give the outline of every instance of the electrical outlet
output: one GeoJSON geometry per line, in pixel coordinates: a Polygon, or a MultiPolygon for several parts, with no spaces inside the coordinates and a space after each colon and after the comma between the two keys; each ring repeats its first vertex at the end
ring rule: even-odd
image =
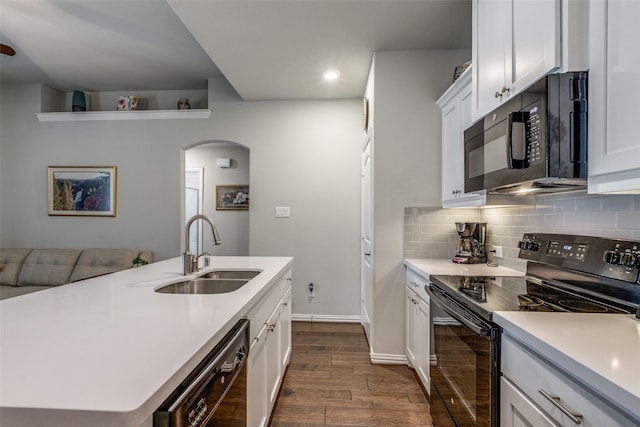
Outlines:
{"type": "Polygon", "coordinates": [[[494,257],[498,258],[502,258],[503,256],[503,247],[501,246],[493,246],[494,256],[494,257]]]}
{"type": "Polygon", "coordinates": [[[290,216],[290,207],[276,207],[275,210],[275,217],[278,218],[289,218],[290,216]]]}
{"type": "Polygon", "coordinates": [[[309,283],[308,288],[308,296],[311,298],[315,297],[315,286],[313,283],[309,283]]]}

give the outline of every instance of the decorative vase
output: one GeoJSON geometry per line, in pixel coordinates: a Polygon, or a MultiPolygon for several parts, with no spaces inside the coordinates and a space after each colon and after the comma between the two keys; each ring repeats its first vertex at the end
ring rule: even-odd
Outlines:
{"type": "Polygon", "coordinates": [[[137,110],[138,96],[121,96],[118,98],[117,111],[133,111],[137,110]]]}
{"type": "Polygon", "coordinates": [[[86,103],[85,94],[81,91],[77,91],[77,90],[73,92],[72,101],[72,112],[85,111],[86,111],[86,103]]]}

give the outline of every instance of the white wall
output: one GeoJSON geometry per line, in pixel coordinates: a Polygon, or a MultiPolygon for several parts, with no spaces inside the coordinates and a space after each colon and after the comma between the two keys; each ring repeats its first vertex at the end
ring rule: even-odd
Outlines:
{"type": "Polygon", "coordinates": [[[250,179],[250,173],[249,150],[239,145],[222,142],[218,143],[210,143],[192,148],[185,152],[185,167],[203,168],[203,213],[212,218],[220,234],[222,244],[214,247],[208,226],[204,225],[203,244],[203,251],[212,253],[216,255],[241,256],[249,255],[249,212],[236,210],[216,210],[216,185],[249,185],[250,179]],[[217,158],[231,158],[231,168],[219,168],[216,163],[217,158]]]}
{"type": "Polygon", "coordinates": [[[441,113],[435,102],[451,84],[454,68],[470,58],[469,50],[443,50],[436,51],[376,52],[373,67],[375,74],[373,81],[373,92],[369,86],[366,93],[373,93],[373,154],[374,218],[375,228],[373,312],[371,351],[382,358],[402,358],[404,354],[404,244],[403,240],[404,208],[408,206],[439,206],[441,201],[441,113]]]}
{"type": "Polygon", "coordinates": [[[2,101],[0,136],[0,246],[53,247],[140,247],[153,250],[157,259],[171,258],[181,254],[183,225],[181,221],[185,148],[213,140],[233,141],[250,148],[251,168],[250,252],[254,255],[285,255],[294,257],[293,313],[359,315],[359,204],[360,185],[359,168],[362,112],[360,100],[277,102],[241,102],[223,97],[218,104],[214,95],[211,118],[204,120],[163,120],[64,122],[38,122],[33,113],[40,110],[40,85],[4,85],[0,88],[2,101]],[[47,169],[48,165],[117,165],[117,216],[113,218],[74,217],[47,217],[47,169]],[[274,219],[274,206],[291,206],[291,219],[274,219]],[[311,280],[318,285],[316,298],[309,303],[305,294],[306,286],[311,280]]]}

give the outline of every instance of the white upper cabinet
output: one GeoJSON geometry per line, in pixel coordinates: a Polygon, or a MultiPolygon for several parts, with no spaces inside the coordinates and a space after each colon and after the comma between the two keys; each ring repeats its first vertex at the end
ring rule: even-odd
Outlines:
{"type": "Polygon", "coordinates": [[[442,109],[442,199],[443,207],[454,207],[464,203],[464,199],[478,195],[464,193],[464,130],[471,125],[471,105],[472,99],[471,76],[472,70],[466,70],[436,103],[442,109]]]}
{"type": "Polygon", "coordinates": [[[640,143],[636,124],[638,108],[637,100],[640,96],[640,56],[633,53],[637,51],[637,21],[640,16],[640,1],[605,0],[590,0],[590,41],[589,106],[589,170],[588,193],[640,193],[640,143]]]}
{"type": "Polygon", "coordinates": [[[508,5],[507,0],[496,0],[486,1],[474,0],[472,4],[472,30],[473,38],[472,42],[473,88],[473,114],[474,120],[481,117],[498,106],[509,94],[506,90],[506,60],[505,56],[512,43],[507,39],[509,32],[507,31],[508,5]]]}
{"type": "Polygon", "coordinates": [[[473,72],[473,100],[472,117],[474,122],[496,108],[503,102],[528,87],[546,74],[558,70],[567,71],[571,70],[580,71],[586,69],[586,2],[575,0],[473,0],[472,6],[473,32],[472,54],[473,72]]]}

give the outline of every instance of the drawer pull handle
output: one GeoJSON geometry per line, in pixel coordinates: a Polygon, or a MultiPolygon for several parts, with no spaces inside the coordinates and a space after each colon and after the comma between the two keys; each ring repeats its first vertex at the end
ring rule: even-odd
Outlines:
{"type": "Polygon", "coordinates": [[[562,412],[576,424],[579,425],[582,421],[583,415],[574,413],[572,412],[562,404],[560,402],[560,396],[553,396],[548,393],[544,390],[540,388],[539,393],[553,404],[557,408],[562,412]]]}
{"type": "Polygon", "coordinates": [[[410,281],[410,285],[411,283],[414,287],[418,287],[418,284],[414,281],[410,281]]]}

